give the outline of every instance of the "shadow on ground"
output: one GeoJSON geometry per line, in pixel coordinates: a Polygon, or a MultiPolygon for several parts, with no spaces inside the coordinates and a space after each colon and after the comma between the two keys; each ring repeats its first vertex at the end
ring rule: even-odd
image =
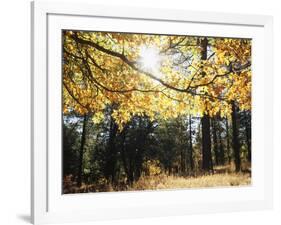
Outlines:
{"type": "Polygon", "coordinates": [[[23,214],[21,215],[17,215],[17,219],[18,218],[23,221],[30,224],[31,223],[31,219],[30,215],[23,214]]]}

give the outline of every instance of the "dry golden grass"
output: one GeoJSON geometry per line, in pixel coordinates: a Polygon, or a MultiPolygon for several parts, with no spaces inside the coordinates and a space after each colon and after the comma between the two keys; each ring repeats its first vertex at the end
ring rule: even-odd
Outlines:
{"type": "Polygon", "coordinates": [[[146,176],[142,177],[129,188],[129,190],[150,190],[169,189],[192,188],[220,187],[239,186],[245,186],[251,184],[251,165],[248,163],[242,163],[242,172],[238,173],[235,173],[235,167],[233,163],[222,166],[218,166],[214,167],[214,174],[210,174],[206,175],[202,174],[198,174],[197,176],[184,177],[174,176],[169,176],[165,174],[161,174],[156,176],[146,176]]]}
{"type": "Polygon", "coordinates": [[[129,188],[129,190],[150,190],[169,189],[192,188],[218,187],[241,186],[251,185],[251,165],[248,163],[242,163],[242,171],[245,172],[235,173],[235,166],[232,162],[231,164],[222,166],[216,166],[214,169],[214,174],[210,174],[206,175],[200,173],[194,177],[192,176],[188,177],[170,176],[162,174],[155,176],[148,176],[142,177],[129,188]]]}
{"type": "Polygon", "coordinates": [[[65,178],[64,183],[64,193],[77,193],[100,192],[129,191],[144,190],[178,189],[196,188],[219,187],[242,186],[251,185],[251,165],[243,163],[242,168],[243,172],[235,173],[235,167],[233,164],[221,166],[216,166],[214,169],[214,174],[205,175],[201,172],[202,173],[198,172],[197,176],[170,176],[166,174],[162,173],[156,175],[150,176],[142,176],[139,180],[135,182],[131,185],[117,185],[113,187],[111,184],[104,181],[97,184],[84,184],[80,187],[78,187],[70,181],[65,178]]]}
{"type": "Polygon", "coordinates": [[[137,182],[133,184],[134,185],[128,189],[130,190],[152,190],[167,189],[190,188],[218,187],[236,186],[251,185],[251,179],[250,174],[238,173],[223,173],[225,174],[204,175],[196,177],[182,177],[162,175],[146,177],[141,177],[137,182]]]}

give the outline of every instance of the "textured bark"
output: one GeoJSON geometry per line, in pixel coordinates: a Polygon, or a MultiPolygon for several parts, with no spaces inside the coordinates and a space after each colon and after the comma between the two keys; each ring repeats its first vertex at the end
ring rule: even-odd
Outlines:
{"type": "Polygon", "coordinates": [[[215,161],[216,165],[219,165],[220,164],[219,155],[218,137],[217,136],[217,128],[215,118],[214,118],[210,121],[212,121],[212,127],[213,143],[213,150],[215,154],[215,161]]]}
{"type": "Polygon", "coordinates": [[[211,152],[211,146],[210,127],[210,120],[209,116],[205,115],[204,115],[201,120],[202,128],[202,169],[207,172],[213,172],[213,166],[211,152]]]}
{"type": "Polygon", "coordinates": [[[78,169],[77,186],[79,186],[80,187],[82,183],[83,179],[83,163],[84,153],[84,149],[86,138],[86,129],[87,119],[87,115],[84,115],[83,120],[82,133],[81,137],[81,141],[79,153],[79,164],[78,169]]]}
{"type": "Polygon", "coordinates": [[[237,114],[237,108],[234,101],[232,103],[232,115],[231,113],[232,119],[232,131],[233,129],[232,138],[232,142],[234,154],[235,162],[235,166],[236,172],[239,172],[241,169],[240,149],[240,146],[238,134],[238,130],[237,119],[238,121],[237,114]]]}
{"type": "Polygon", "coordinates": [[[228,118],[226,118],[226,134],[227,146],[226,144],[227,152],[228,162],[231,163],[231,157],[232,159],[231,155],[230,142],[229,131],[229,127],[228,118]]]}
{"type": "MultiPolygon", "coordinates": [[[[207,172],[213,172],[213,166],[211,152],[211,145],[210,126],[210,119],[208,115],[206,114],[205,113],[201,119],[202,129],[202,169],[207,172]]],[[[207,52],[208,40],[206,37],[201,40],[201,60],[207,60],[207,52]]],[[[202,70],[201,76],[203,77],[205,76],[205,72],[203,71],[202,70]]]]}
{"type": "Polygon", "coordinates": [[[190,166],[191,171],[193,171],[194,167],[193,153],[193,149],[192,136],[192,123],[191,114],[189,117],[189,144],[190,152],[189,156],[190,166]]]}
{"type": "Polygon", "coordinates": [[[221,127],[219,126],[218,132],[219,144],[219,160],[221,165],[224,165],[225,163],[225,155],[224,148],[223,144],[222,135],[221,127]]]}
{"type": "Polygon", "coordinates": [[[251,157],[252,159],[251,152],[251,128],[250,123],[251,125],[251,117],[247,116],[247,120],[249,120],[250,122],[246,121],[246,138],[247,148],[248,152],[247,157],[248,162],[251,162],[251,157]]]}

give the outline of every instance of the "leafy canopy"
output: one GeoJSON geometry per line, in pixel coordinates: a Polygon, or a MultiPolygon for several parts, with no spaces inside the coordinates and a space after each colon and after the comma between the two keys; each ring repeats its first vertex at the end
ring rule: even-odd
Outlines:
{"type": "Polygon", "coordinates": [[[104,112],[108,105],[112,107],[112,116],[118,125],[120,130],[135,115],[146,116],[153,120],[158,118],[163,119],[175,118],[181,115],[190,115],[201,116],[205,114],[211,116],[220,115],[226,118],[231,112],[231,102],[235,101],[241,110],[248,110],[251,106],[251,40],[227,38],[212,38],[184,36],[159,35],[101,32],[63,31],[63,100],[64,114],[75,112],[80,115],[89,114],[93,115],[93,121],[97,123],[103,120],[104,112]],[[207,60],[202,60],[202,42],[207,40],[207,60]]]}

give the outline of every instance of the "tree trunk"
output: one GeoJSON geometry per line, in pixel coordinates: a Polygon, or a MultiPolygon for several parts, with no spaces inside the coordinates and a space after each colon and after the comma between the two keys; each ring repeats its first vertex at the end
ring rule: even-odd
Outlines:
{"type": "Polygon", "coordinates": [[[239,137],[238,136],[237,114],[237,108],[234,101],[232,101],[232,115],[231,113],[232,119],[232,131],[233,129],[232,138],[232,142],[234,154],[235,160],[235,166],[236,172],[239,172],[241,169],[240,149],[239,137]]]}
{"type": "Polygon", "coordinates": [[[86,138],[86,127],[87,119],[87,115],[84,115],[83,120],[82,133],[81,137],[81,141],[79,153],[79,164],[78,169],[77,186],[79,187],[81,186],[83,179],[83,161],[84,153],[84,149],[86,138]]]}
{"type": "Polygon", "coordinates": [[[138,131],[136,139],[135,160],[134,180],[135,181],[139,179],[141,175],[143,159],[143,147],[146,140],[145,141],[146,137],[145,131],[146,133],[144,122],[142,118],[140,117],[139,116],[138,121],[139,122],[138,127],[139,131],[138,131]]]}
{"type": "Polygon", "coordinates": [[[230,142],[229,131],[229,127],[228,118],[226,118],[226,136],[227,144],[226,148],[227,146],[227,152],[228,162],[230,165],[231,161],[231,157],[230,142]]]}
{"type": "Polygon", "coordinates": [[[204,115],[201,119],[202,129],[202,169],[205,171],[209,172],[213,172],[213,166],[211,152],[211,146],[210,127],[210,119],[208,115],[204,115]]]}
{"type": "Polygon", "coordinates": [[[122,141],[121,145],[122,143],[121,148],[121,154],[124,170],[126,174],[127,178],[127,181],[130,182],[130,178],[129,180],[130,175],[128,166],[127,161],[126,150],[125,146],[126,136],[126,127],[125,127],[122,132],[121,135],[122,141]]]}
{"type": "MultiPolygon", "coordinates": [[[[205,112],[204,115],[201,119],[202,129],[202,168],[204,171],[213,172],[213,166],[211,152],[211,146],[210,127],[210,119],[209,117],[205,112]]],[[[206,37],[201,40],[201,60],[207,60],[207,52],[208,40],[206,37]]],[[[202,77],[204,77],[206,72],[202,71],[201,74],[202,77]]]]}
{"type": "Polygon", "coordinates": [[[143,168],[143,164],[145,148],[145,145],[147,141],[147,138],[150,132],[151,132],[152,124],[151,122],[147,120],[140,117],[139,118],[139,126],[140,130],[138,133],[136,142],[137,142],[136,146],[137,146],[135,157],[135,166],[134,177],[134,181],[136,181],[141,177],[143,168]]]}
{"type": "MultiPolygon", "coordinates": [[[[225,156],[223,143],[222,138],[222,134],[221,127],[220,125],[218,130],[219,144],[219,152],[220,164],[223,165],[225,164],[225,156]]],[[[219,124],[221,124],[220,121],[219,124]]]]}
{"type": "Polygon", "coordinates": [[[216,165],[219,165],[220,164],[219,157],[218,139],[217,136],[217,130],[215,118],[214,118],[210,121],[212,121],[212,125],[213,141],[213,150],[215,154],[215,161],[216,165]]]}
{"type": "Polygon", "coordinates": [[[246,136],[247,148],[248,152],[247,157],[248,162],[251,162],[251,126],[250,128],[251,121],[251,117],[248,117],[246,114],[246,136]],[[250,120],[250,122],[247,121],[250,120]]]}
{"type": "Polygon", "coordinates": [[[106,164],[105,175],[108,181],[110,181],[113,185],[115,182],[115,177],[116,173],[115,169],[116,163],[116,150],[115,141],[118,128],[118,127],[112,117],[110,123],[109,135],[108,148],[106,164]]]}
{"type": "Polygon", "coordinates": [[[189,143],[190,151],[189,158],[191,171],[195,170],[194,169],[194,164],[193,155],[193,151],[192,136],[192,122],[191,115],[189,115],[189,143]]]}

